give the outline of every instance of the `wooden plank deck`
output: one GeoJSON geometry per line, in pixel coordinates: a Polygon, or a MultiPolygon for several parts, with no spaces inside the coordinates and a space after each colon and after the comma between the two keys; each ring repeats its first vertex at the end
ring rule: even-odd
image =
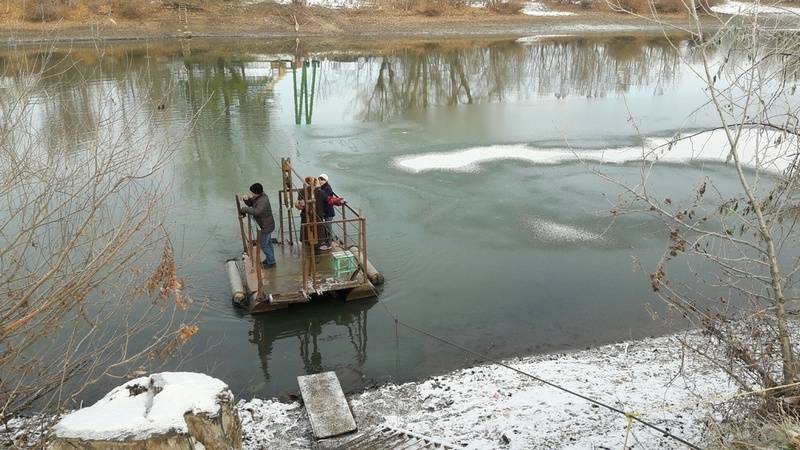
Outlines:
{"type": "Polygon", "coordinates": [[[331,437],[354,431],[357,429],[356,423],[345,397],[338,379],[334,372],[330,371],[312,375],[298,376],[297,378],[303,400],[312,428],[315,437],[319,439],[331,437]]]}
{"type": "MultiPolygon", "coordinates": [[[[313,291],[311,287],[311,279],[309,275],[308,286],[302,286],[302,268],[301,251],[299,245],[273,244],[277,264],[273,268],[261,268],[263,286],[266,297],[273,296],[273,304],[298,302],[297,294],[305,291],[308,295],[358,287],[368,282],[363,273],[357,273],[352,280],[339,280],[335,279],[332,251],[321,252],[315,255],[315,271],[317,291],[313,291]]],[[[256,291],[257,281],[257,272],[255,267],[249,259],[244,257],[244,271],[248,289],[252,292],[256,291]]],[[[338,243],[335,247],[340,250],[338,243]]]]}

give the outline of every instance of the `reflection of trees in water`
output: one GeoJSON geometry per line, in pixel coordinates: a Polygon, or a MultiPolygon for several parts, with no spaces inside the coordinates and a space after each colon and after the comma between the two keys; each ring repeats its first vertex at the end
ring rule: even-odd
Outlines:
{"type": "Polygon", "coordinates": [[[270,380],[270,370],[269,363],[275,342],[286,339],[297,339],[299,346],[299,354],[306,374],[320,373],[324,368],[323,359],[319,344],[323,332],[332,333],[342,330],[342,326],[347,332],[347,337],[354,351],[355,365],[361,367],[367,362],[367,312],[376,302],[364,300],[350,303],[331,302],[327,304],[304,305],[287,311],[280,311],[255,318],[250,341],[257,345],[262,368],[266,379],[270,380]]]}
{"type": "Polygon", "coordinates": [[[141,115],[151,112],[149,98],[163,86],[160,72],[151,77],[138,60],[139,54],[121,54],[110,52],[101,56],[97,51],[64,51],[54,50],[5,53],[0,57],[4,86],[10,89],[11,98],[20,91],[32,90],[34,103],[30,106],[36,109],[34,129],[46,136],[49,147],[54,151],[63,152],[78,148],[82,142],[94,139],[98,130],[108,119],[112,111],[118,111],[125,115],[141,115]]]}
{"type": "Polygon", "coordinates": [[[363,120],[381,120],[413,110],[432,106],[492,102],[552,94],[560,98],[572,95],[599,97],[611,92],[624,92],[635,86],[652,86],[656,94],[675,79],[679,63],[678,54],[663,40],[646,40],[624,37],[602,40],[575,37],[532,43],[528,45],[510,42],[481,47],[447,49],[430,45],[422,50],[411,50],[396,54],[369,58],[360,63],[354,82],[358,91],[355,108],[363,120]]]}
{"type": "Polygon", "coordinates": [[[317,71],[320,66],[320,61],[316,60],[308,61],[297,59],[291,62],[292,71],[294,111],[295,115],[295,124],[300,125],[304,116],[306,124],[311,124],[313,113],[314,101],[316,90],[317,71]],[[298,66],[301,73],[298,86],[298,66]],[[311,68],[310,83],[309,80],[309,66],[311,68]]]}

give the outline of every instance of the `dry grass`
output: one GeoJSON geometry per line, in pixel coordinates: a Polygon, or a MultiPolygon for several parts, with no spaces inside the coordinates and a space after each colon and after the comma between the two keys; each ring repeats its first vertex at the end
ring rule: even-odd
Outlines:
{"type": "Polygon", "coordinates": [[[499,14],[506,15],[516,14],[520,12],[524,7],[524,2],[521,0],[511,0],[506,2],[499,2],[497,1],[489,2],[487,6],[489,10],[499,14]]]}
{"type": "Polygon", "coordinates": [[[524,0],[510,0],[506,2],[502,2],[499,0],[488,0],[486,3],[486,8],[472,8],[466,0],[378,0],[373,3],[379,10],[393,10],[420,16],[429,17],[442,17],[472,15],[488,13],[502,15],[508,15],[518,13],[524,6],[524,0]]]}
{"type": "Polygon", "coordinates": [[[463,0],[417,0],[416,4],[412,10],[416,14],[427,17],[436,17],[450,15],[463,11],[467,6],[463,0]]]}
{"type": "Polygon", "coordinates": [[[22,11],[22,16],[24,20],[38,22],[49,22],[61,20],[67,17],[70,10],[69,2],[60,0],[31,0],[24,5],[22,11]]]}
{"type": "Polygon", "coordinates": [[[798,411],[794,410],[790,411],[772,408],[766,409],[751,405],[735,405],[734,410],[740,413],[730,420],[710,426],[705,448],[709,450],[735,450],[778,449],[795,450],[800,449],[800,420],[797,415],[798,411]]]}
{"type": "MultiPolygon", "coordinates": [[[[663,14],[671,14],[687,12],[687,4],[682,0],[610,0],[611,9],[620,12],[625,12],[641,14],[648,14],[654,11],[663,14]]],[[[701,0],[697,2],[697,10],[709,10],[711,6],[721,3],[724,0],[701,0]]]]}
{"type": "Polygon", "coordinates": [[[149,8],[149,2],[142,0],[111,0],[110,5],[111,13],[113,16],[131,20],[134,19],[141,19],[147,15],[149,8]]]}

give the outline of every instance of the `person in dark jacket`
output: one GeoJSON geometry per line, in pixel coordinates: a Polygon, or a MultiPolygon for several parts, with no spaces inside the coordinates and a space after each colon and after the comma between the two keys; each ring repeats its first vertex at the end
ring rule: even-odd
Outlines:
{"type": "MultiPolygon", "coordinates": [[[[321,218],[325,222],[331,222],[335,216],[335,210],[334,206],[339,206],[345,203],[344,199],[338,196],[333,190],[327,175],[323,173],[318,176],[318,180],[320,188],[320,194],[323,213],[321,218]]],[[[322,250],[326,250],[330,249],[331,240],[333,235],[331,223],[326,223],[324,233],[325,235],[323,245],[319,248],[322,250]]]]}
{"type": "Polygon", "coordinates": [[[263,186],[259,183],[254,183],[250,188],[251,196],[244,199],[245,206],[241,208],[240,214],[250,214],[259,226],[259,242],[265,258],[262,262],[262,266],[267,267],[273,267],[276,263],[274,252],[271,240],[271,235],[275,228],[275,224],[270,202],[268,196],[264,193],[263,186]]]}

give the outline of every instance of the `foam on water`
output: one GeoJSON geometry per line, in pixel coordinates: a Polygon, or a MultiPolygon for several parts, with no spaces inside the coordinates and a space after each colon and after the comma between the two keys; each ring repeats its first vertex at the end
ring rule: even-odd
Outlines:
{"type": "Polygon", "coordinates": [[[541,241],[554,242],[584,242],[599,241],[603,239],[601,235],[572,225],[554,222],[539,218],[533,217],[527,217],[523,219],[525,225],[532,234],[534,238],[541,241]]]}

